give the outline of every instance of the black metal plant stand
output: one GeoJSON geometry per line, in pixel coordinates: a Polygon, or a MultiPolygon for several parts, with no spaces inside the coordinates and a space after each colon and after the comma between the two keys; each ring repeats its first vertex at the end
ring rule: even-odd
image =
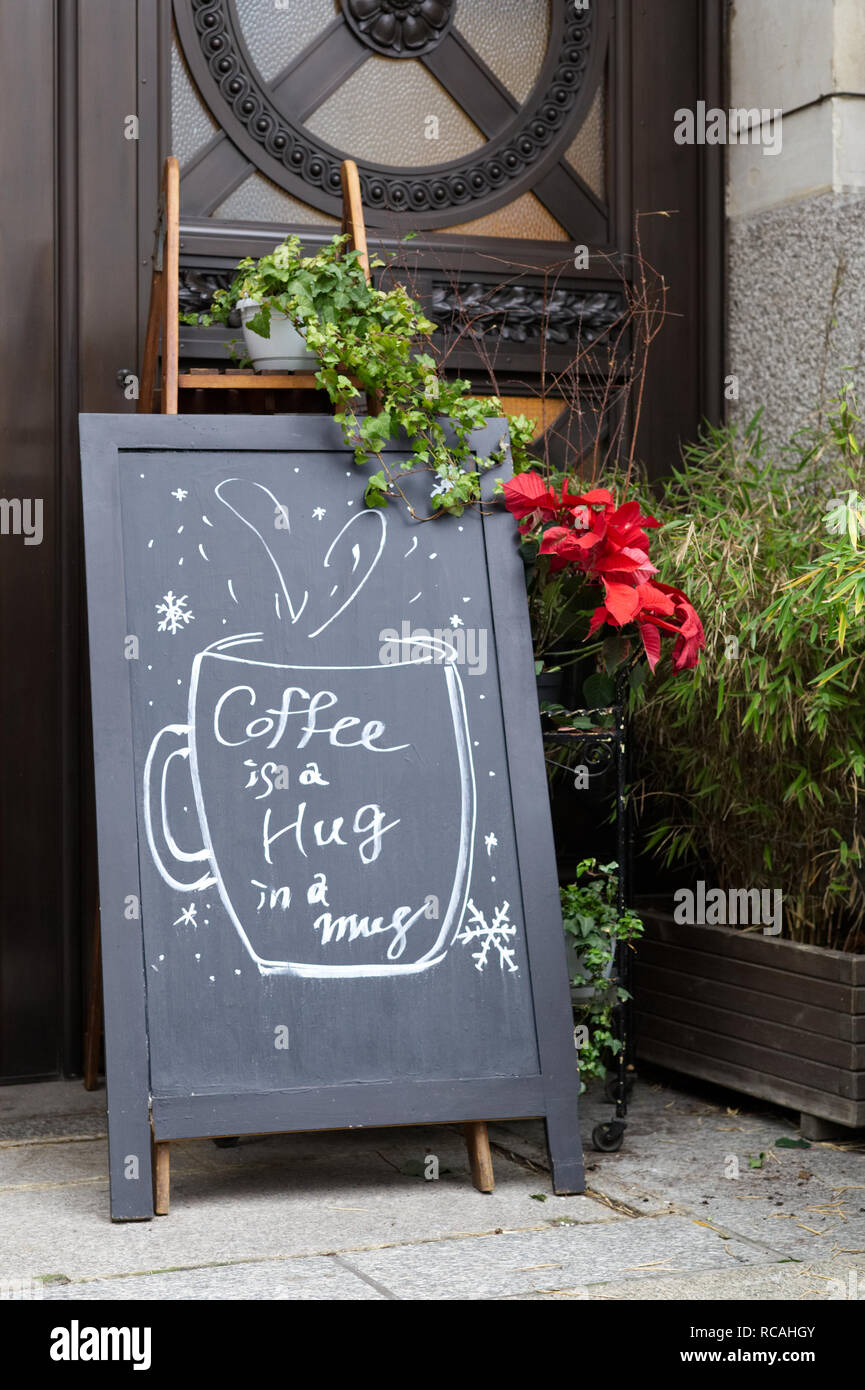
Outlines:
{"type": "MultiPolygon", "coordinates": [[[[589,776],[605,772],[611,765],[615,765],[616,781],[615,797],[618,879],[617,903],[620,916],[630,901],[630,842],[627,791],[628,745],[628,666],[616,678],[615,703],[610,707],[569,711],[570,717],[578,716],[592,721],[592,727],[562,730],[549,727],[551,716],[542,716],[544,744],[557,744],[574,750],[578,763],[589,769],[589,776]]],[[[608,1073],[604,1087],[605,1096],[615,1107],[614,1118],[595,1126],[592,1133],[593,1146],[600,1152],[614,1152],[622,1148],[627,1122],[628,1102],[635,1078],[631,1069],[633,1026],[633,1010],[631,997],[631,949],[626,941],[616,941],[613,973],[617,985],[626,991],[628,998],[617,1001],[613,1011],[612,1032],[621,1045],[612,1070],[608,1073]]]]}

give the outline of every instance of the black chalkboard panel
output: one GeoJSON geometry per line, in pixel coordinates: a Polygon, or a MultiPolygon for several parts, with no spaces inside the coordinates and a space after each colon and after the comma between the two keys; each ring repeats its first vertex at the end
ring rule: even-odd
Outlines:
{"type": "MultiPolygon", "coordinates": [[[[365,479],[331,417],[98,417],[81,420],[106,1019],[112,1215],[119,1220],[152,1216],[149,1143],[185,1137],[544,1115],[557,1191],[581,1191],[576,1064],[523,576],[512,519],[498,505],[431,522],[416,521],[401,503],[373,512],[362,503],[365,479]]],[[[428,476],[412,482],[411,502],[422,517],[431,511],[428,476]]],[[[476,448],[486,454],[505,432],[500,420],[479,433],[476,448]]]]}

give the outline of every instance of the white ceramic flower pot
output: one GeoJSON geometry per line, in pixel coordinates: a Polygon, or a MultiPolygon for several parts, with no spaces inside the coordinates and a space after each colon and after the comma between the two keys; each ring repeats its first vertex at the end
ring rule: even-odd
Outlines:
{"type": "Polygon", "coordinates": [[[254,301],[241,299],[238,303],[247,354],[258,372],[269,372],[309,370],[318,367],[318,360],[306,347],[305,338],[288,317],[277,311],[271,311],[270,337],[265,337],[249,329],[248,322],[258,311],[260,306],[254,301]]]}

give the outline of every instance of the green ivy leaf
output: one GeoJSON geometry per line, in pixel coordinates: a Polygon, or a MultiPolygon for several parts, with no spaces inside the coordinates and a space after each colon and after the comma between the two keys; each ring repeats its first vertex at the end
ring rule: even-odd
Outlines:
{"type": "Polygon", "coordinates": [[[614,703],[615,697],[615,684],[609,676],[599,672],[591,675],[583,682],[583,695],[587,708],[594,709],[608,707],[614,703]]]}

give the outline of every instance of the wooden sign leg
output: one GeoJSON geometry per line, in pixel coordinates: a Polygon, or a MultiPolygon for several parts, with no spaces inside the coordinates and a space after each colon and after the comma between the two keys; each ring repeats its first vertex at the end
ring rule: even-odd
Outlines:
{"type": "Polygon", "coordinates": [[[492,1161],[487,1126],[486,1122],[468,1122],[464,1127],[473,1184],[478,1191],[490,1194],[494,1189],[494,1179],[492,1161]]]}
{"type": "Polygon", "coordinates": [[[165,1215],[169,1214],[170,1196],[170,1142],[159,1142],[153,1141],[153,1172],[154,1210],[156,1215],[165,1215]]]}

